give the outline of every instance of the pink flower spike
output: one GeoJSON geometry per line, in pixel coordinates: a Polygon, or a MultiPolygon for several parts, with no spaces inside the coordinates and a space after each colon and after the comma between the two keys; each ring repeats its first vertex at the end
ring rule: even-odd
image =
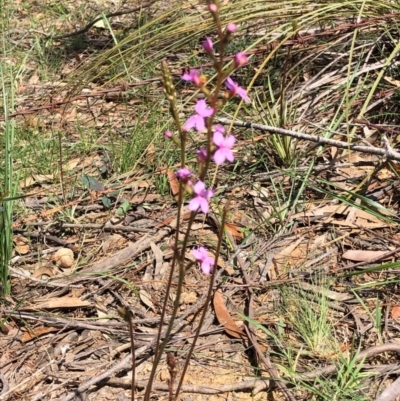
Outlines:
{"type": "Polygon", "coordinates": [[[229,77],[228,77],[225,83],[227,87],[231,92],[231,94],[232,96],[237,95],[241,97],[246,103],[249,103],[251,101],[247,94],[246,90],[243,88],[229,77]]]}
{"type": "Polygon", "coordinates": [[[195,194],[196,194],[191,200],[188,206],[189,210],[194,212],[201,208],[202,213],[206,213],[210,210],[209,209],[208,199],[212,197],[213,195],[213,191],[211,190],[206,190],[204,182],[200,181],[199,181],[194,185],[193,189],[195,194]]]}
{"type": "Polygon", "coordinates": [[[192,172],[189,170],[185,168],[179,168],[176,173],[176,177],[183,182],[187,183],[192,175],[192,172]]]}
{"type": "Polygon", "coordinates": [[[212,267],[215,263],[215,262],[214,258],[210,257],[206,248],[202,247],[197,248],[199,249],[194,249],[192,250],[192,254],[196,260],[196,261],[200,262],[201,269],[205,275],[209,275],[212,271],[212,267]]]}
{"type": "Polygon", "coordinates": [[[191,69],[189,73],[185,73],[182,77],[183,80],[193,82],[194,85],[199,87],[202,83],[201,84],[200,72],[196,70],[192,69],[191,69]]]}
{"type": "Polygon", "coordinates": [[[221,164],[226,160],[233,162],[234,158],[234,155],[231,149],[236,141],[233,135],[231,135],[224,137],[222,133],[218,131],[216,131],[213,136],[213,142],[218,148],[214,154],[214,160],[217,165],[221,164]]]}
{"type": "Polygon", "coordinates": [[[167,130],[167,132],[166,130],[164,134],[165,136],[165,137],[169,139],[172,138],[173,135],[171,131],[167,130]]]}
{"type": "Polygon", "coordinates": [[[248,57],[243,53],[240,52],[236,54],[234,62],[236,67],[240,67],[246,65],[248,62],[248,57]]]}
{"type": "Polygon", "coordinates": [[[233,23],[229,23],[226,28],[226,31],[231,34],[232,33],[234,33],[237,29],[237,25],[233,23]]]}
{"type": "Polygon", "coordinates": [[[213,47],[213,43],[211,39],[210,38],[206,38],[202,43],[203,48],[207,54],[213,54],[214,50],[213,47]]]}
{"type": "Polygon", "coordinates": [[[199,162],[201,163],[205,163],[207,159],[207,150],[204,148],[200,148],[200,149],[196,151],[197,157],[199,162]]]}

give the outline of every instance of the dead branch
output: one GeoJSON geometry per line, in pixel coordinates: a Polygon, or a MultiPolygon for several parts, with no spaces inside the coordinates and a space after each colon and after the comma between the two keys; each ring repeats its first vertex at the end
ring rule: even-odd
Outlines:
{"type": "Polygon", "coordinates": [[[400,153],[396,152],[386,141],[386,149],[379,148],[371,146],[364,146],[321,137],[285,129],[265,125],[257,124],[249,122],[235,121],[224,118],[215,118],[216,121],[224,125],[231,125],[241,127],[254,129],[262,131],[267,131],[276,134],[292,137],[298,139],[305,140],[323,145],[334,146],[338,148],[355,151],[368,154],[372,154],[380,156],[388,160],[393,160],[400,161],[400,153]]]}
{"type": "Polygon", "coordinates": [[[394,401],[400,394],[400,377],[399,377],[388,387],[377,397],[375,401],[394,401]]]}

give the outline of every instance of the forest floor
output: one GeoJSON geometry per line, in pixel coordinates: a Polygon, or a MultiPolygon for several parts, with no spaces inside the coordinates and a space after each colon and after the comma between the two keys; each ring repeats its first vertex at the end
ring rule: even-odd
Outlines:
{"type": "MultiPolygon", "coordinates": [[[[53,1],[33,2],[2,2],[3,51],[1,56],[2,102],[1,131],[13,130],[12,154],[14,194],[12,229],[13,251],[9,271],[12,290],[0,302],[0,400],[131,400],[130,328],[117,312],[122,306],[132,312],[135,349],[136,399],[142,399],[153,363],[155,343],[171,262],[177,212],[175,171],[179,164],[179,154],[164,137],[164,130],[173,128],[164,94],[158,57],[168,60],[182,104],[181,117],[187,116],[198,93],[178,79],[187,66],[209,68],[200,44],[206,30],[212,37],[214,30],[203,26],[202,6],[188,1],[170,11],[163,1],[125,1],[119,9],[113,2],[53,1]],[[162,29],[152,23],[175,27],[180,36],[172,41],[170,31],[150,42],[162,29]],[[188,42],[180,41],[190,27],[185,18],[200,25],[190,33],[188,42]]],[[[222,229],[224,239],[213,297],[183,384],[180,400],[278,400],[291,399],[276,383],[281,381],[296,400],[372,400],[394,381],[400,371],[399,220],[399,163],[367,152],[356,152],[272,134],[264,129],[233,126],[236,137],[235,164],[220,169],[214,184],[216,195],[209,214],[195,217],[188,248],[202,244],[215,250],[222,229]],[[221,210],[228,201],[230,205],[226,225],[221,228],[221,210]]],[[[236,119],[383,149],[388,142],[395,150],[400,134],[396,99],[400,85],[397,56],[390,59],[398,32],[386,28],[394,16],[368,16],[358,25],[344,18],[315,32],[304,31],[277,46],[275,37],[256,42],[266,32],[262,16],[242,25],[232,52],[249,47],[250,65],[235,77],[245,86],[251,83],[251,105],[242,107],[236,119]],[[252,82],[253,74],[264,69],[265,75],[252,82]],[[360,42],[367,50],[354,51],[360,42]]],[[[193,339],[210,280],[196,266],[186,273],[176,326],[166,349],[176,357],[178,376],[193,339]]],[[[168,400],[170,371],[164,357],[157,371],[151,399],[168,400]]],[[[167,303],[166,325],[176,296],[177,271],[167,303]]],[[[233,120],[238,101],[220,116],[233,120]]],[[[181,230],[191,215],[184,206],[181,230]]]]}

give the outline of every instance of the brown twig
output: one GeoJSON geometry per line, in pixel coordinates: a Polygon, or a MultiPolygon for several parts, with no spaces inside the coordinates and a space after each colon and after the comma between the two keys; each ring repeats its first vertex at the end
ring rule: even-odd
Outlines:
{"type": "Polygon", "coordinates": [[[400,394],[400,377],[399,377],[389,386],[377,397],[375,401],[394,401],[400,394]]]}
{"type": "Polygon", "coordinates": [[[355,151],[363,153],[372,154],[384,157],[388,160],[393,160],[400,161],[400,153],[395,151],[394,149],[387,145],[385,149],[369,146],[363,146],[331,139],[307,134],[290,130],[283,129],[271,126],[252,123],[250,122],[234,121],[224,118],[216,118],[217,121],[222,124],[254,129],[292,137],[298,139],[305,140],[324,145],[334,146],[338,148],[355,151]]]}

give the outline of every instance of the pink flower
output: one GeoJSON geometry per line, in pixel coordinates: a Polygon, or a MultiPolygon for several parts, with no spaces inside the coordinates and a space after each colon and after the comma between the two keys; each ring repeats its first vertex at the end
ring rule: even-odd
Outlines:
{"type": "Polygon", "coordinates": [[[226,31],[229,33],[234,33],[237,29],[237,25],[233,23],[229,23],[226,28],[226,31]]]}
{"type": "Polygon", "coordinates": [[[191,69],[189,73],[185,73],[182,77],[183,80],[193,82],[194,85],[199,87],[200,86],[202,85],[202,82],[199,71],[192,69],[191,69]]]}
{"type": "Polygon", "coordinates": [[[202,247],[197,248],[199,249],[194,249],[192,250],[192,254],[197,261],[200,262],[202,272],[207,275],[211,274],[212,267],[215,263],[214,258],[210,257],[206,248],[202,247]]]}
{"type": "Polygon", "coordinates": [[[214,154],[214,160],[217,165],[221,164],[226,160],[233,162],[234,158],[234,155],[231,149],[236,141],[233,135],[228,135],[230,136],[224,137],[222,131],[216,130],[213,136],[213,142],[218,148],[214,154]]]}
{"type": "Polygon", "coordinates": [[[243,53],[240,52],[236,54],[234,62],[236,67],[240,67],[246,65],[248,63],[248,59],[246,55],[243,53]]]}
{"type": "Polygon", "coordinates": [[[188,131],[193,128],[196,128],[197,131],[200,132],[204,131],[205,127],[205,118],[210,117],[214,112],[214,108],[207,107],[206,100],[199,100],[195,107],[196,114],[190,117],[189,118],[183,128],[184,131],[188,131]]]}
{"type": "Polygon", "coordinates": [[[194,185],[193,189],[196,196],[193,197],[189,203],[188,207],[190,211],[196,212],[194,211],[196,211],[200,208],[203,213],[208,213],[209,209],[208,199],[212,197],[213,195],[213,191],[211,190],[206,190],[204,182],[200,181],[199,181],[194,185]]]}
{"type": "Polygon", "coordinates": [[[231,95],[233,96],[237,94],[238,95],[247,103],[251,102],[250,101],[250,98],[249,98],[245,89],[240,86],[239,85],[239,84],[234,81],[229,77],[228,77],[225,83],[228,89],[231,91],[231,95]]]}
{"type": "Polygon", "coordinates": [[[167,130],[167,132],[166,130],[164,134],[165,136],[165,137],[170,139],[170,137],[171,139],[173,135],[171,131],[167,130]]]}
{"type": "Polygon", "coordinates": [[[199,162],[202,163],[206,162],[207,158],[207,150],[205,148],[201,148],[196,151],[197,157],[199,162]]]}
{"type": "Polygon", "coordinates": [[[189,170],[185,168],[179,168],[176,173],[176,177],[183,182],[187,183],[192,175],[192,172],[189,170]]]}
{"type": "Polygon", "coordinates": [[[212,54],[214,50],[213,47],[213,43],[211,39],[210,38],[206,38],[202,43],[203,48],[207,53],[212,54]]]}

